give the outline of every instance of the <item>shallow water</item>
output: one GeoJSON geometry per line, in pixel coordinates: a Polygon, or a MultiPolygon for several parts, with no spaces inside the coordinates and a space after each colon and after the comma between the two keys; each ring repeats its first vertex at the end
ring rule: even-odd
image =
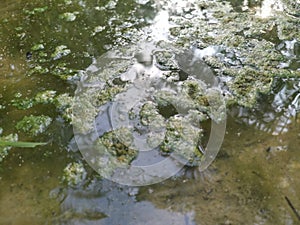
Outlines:
{"type": "MultiPolygon", "coordinates": [[[[31,149],[13,148],[0,166],[0,224],[169,224],[187,225],[200,224],[298,224],[300,209],[300,181],[299,177],[300,161],[299,79],[286,78],[277,80],[271,93],[259,96],[258,103],[254,109],[232,106],[228,111],[226,135],[221,149],[216,159],[206,172],[201,173],[195,168],[186,168],[176,176],[158,184],[138,188],[119,185],[101,178],[85,163],[84,167],[88,175],[84,182],[77,185],[67,185],[63,180],[63,169],[71,162],[82,162],[80,153],[71,151],[72,128],[62,118],[61,114],[53,105],[40,104],[26,110],[20,110],[10,104],[17,92],[28,98],[43,90],[54,90],[58,93],[73,93],[75,89],[76,77],[65,80],[60,79],[61,73],[56,74],[54,69],[60,68],[60,63],[65,63],[66,67],[74,69],[85,69],[96,58],[109,49],[116,42],[122,42],[128,27],[143,27],[154,18],[156,12],[148,1],[120,1],[115,7],[112,1],[75,1],[67,5],[65,1],[14,1],[0,1],[0,102],[5,108],[0,108],[0,125],[4,130],[3,136],[17,132],[14,125],[26,115],[47,115],[55,119],[45,133],[35,137],[19,132],[19,139],[27,141],[48,141],[48,145],[31,149]],[[66,45],[72,52],[55,61],[51,56],[57,46],[66,45]],[[58,17],[66,12],[78,12],[74,22],[58,17]],[[36,64],[48,68],[48,72],[27,74],[36,64]],[[40,51],[33,51],[31,47],[40,43],[44,44],[46,56],[40,57],[40,51]],[[32,59],[25,58],[28,52],[32,52],[32,59]],[[107,6],[106,10],[102,11],[101,6],[107,6]]],[[[299,51],[292,55],[293,67],[298,67],[299,51]]],[[[134,34],[126,34],[125,38],[134,41],[134,34]]],[[[239,9],[241,4],[235,3],[239,9]]]]}

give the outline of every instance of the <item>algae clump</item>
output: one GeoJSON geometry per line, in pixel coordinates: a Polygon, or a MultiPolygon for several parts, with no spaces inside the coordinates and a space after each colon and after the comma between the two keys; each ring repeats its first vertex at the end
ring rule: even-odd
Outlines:
{"type": "Polygon", "coordinates": [[[9,151],[12,147],[7,145],[3,145],[2,147],[1,142],[5,143],[6,142],[14,142],[18,141],[18,135],[16,134],[12,134],[5,136],[1,136],[1,135],[3,131],[2,127],[1,129],[0,127],[0,164],[9,153],[9,151]]]}
{"type": "Polygon", "coordinates": [[[22,131],[32,136],[35,136],[39,134],[44,132],[52,122],[52,118],[49,117],[44,115],[39,116],[29,115],[31,116],[26,116],[20,121],[16,124],[16,128],[18,131],[22,131]]]}
{"type": "Polygon", "coordinates": [[[63,175],[62,180],[69,186],[74,187],[78,185],[83,183],[87,176],[87,173],[82,163],[77,162],[74,162],[70,163],[65,167],[63,171],[63,175]]]}

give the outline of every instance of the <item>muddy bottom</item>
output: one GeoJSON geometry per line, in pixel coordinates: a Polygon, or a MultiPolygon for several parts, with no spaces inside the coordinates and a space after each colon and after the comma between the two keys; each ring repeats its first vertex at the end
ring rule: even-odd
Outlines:
{"type": "Polygon", "coordinates": [[[161,183],[139,188],[121,186],[107,180],[103,180],[92,174],[83,185],[75,187],[67,187],[61,183],[61,172],[66,163],[62,153],[51,156],[43,156],[37,150],[30,153],[26,152],[14,151],[4,165],[1,178],[1,188],[0,209],[1,213],[0,224],[125,224],[155,224],[298,224],[297,214],[300,207],[300,200],[298,172],[300,167],[300,134],[299,119],[292,122],[287,133],[274,136],[250,126],[246,126],[229,117],[225,140],[217,158],[207,171],[201,173],[195,168],[185,168],[180,174],[161,183]]]}

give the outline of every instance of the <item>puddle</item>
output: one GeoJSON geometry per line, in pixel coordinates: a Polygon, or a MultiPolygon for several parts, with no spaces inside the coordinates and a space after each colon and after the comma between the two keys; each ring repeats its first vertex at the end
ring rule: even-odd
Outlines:
{"type": "MultiPolygon", "coordinates": [[[[280,11],[279,3],[275,4],[267,16],[272,19],[260,18],[266,21],[263,27],[253,22],[258,15],[262,16],[262,6],[267,7],[269,1],[224,1],[221,9],[219,1],[181,1],[175,2],[138,0],[134,1],[22,1],[0,1],[0,127],[4,130],[2,136],[17,132],[21,141],[47,141],[48,145],[33,149],[13,148],[0,165],[0,224],[176,224],[180,225],[209,224],[298,224],[300,209],[299,177],[300,161],[300,119],[299,38],[296,25],[299,12],[293,2],[283,1],[289,20],[282,23],[271,16],[280,11]],[[88,68],[95,73],[99,68],[91,63],[102,55],[117,46],[134,46],[137,42],[161,40],[158,44],[161,49],[190,49],[212,69],[218,79],[212,81],[210,76],[206,77],[211,84],[217,83],[229,101],[232,94],[241,97],[229,107],[225,137],[216,159],[206,171],[200,172],[198,167],[185,166],[174,176],[160,183],[141,187],[122,186],[102,178],[85,162],[72,140],[73,135],[72,128],[63,113],[68,112],[68,108],[58,109],[52,104],[37,104],[24,110],[16,108],[11,101],[17,98],[32,99],[37,93],[47,90],[56,91],[57,95],[66,93],[73,97],[79,78],[78,71],[88,68]],[[33,136],[17,131],[15,126],[23,117],[31,115],[46,115],[54,119],[44,134],[33,136]],[[65,172],[69,165],[78,165],[82,166],[72,171],[79,178],[76,184],[65,182],[65,172]],[[249,93],[238,92],[232,88],[240,85],[248,87],[249,93]],[[252,87],[252,74],[264,76],[252,87]],[[244,23],[245,18],[251,18],[252,27],[244,23]],[[248,107],[250,100],[258,100],[252,108],[248,107]],[[149,33],[149,40],[140,39],[149,33]],[[265,80],[263,71],[270,72],[265,80]],[[197,26],[191,22],[195,19],[199,22],[197,26]],[[271,91],[263,91],[270,84],[271,91]],[[168,48],[171,41],[176,47],[168,48]],[[240,21],[239,26],[234,26],[236,21],[240,21]],[[219,29],[225,19],[224,28],[219,29]],[[246,68],[246,72],[236,72],[246,68]]],[[[155,56],[155,67],[162,73],[176,70],[172,55],[164,54],[158,51],[155,56]]],[[[122,77],[111,79],[108,73],[107,85],[111,87],[120,86],[135,80],[133,73],[123,73],[122,77]]],[[[105,134],[111,127],[107,115],[103,114],[96,118],[98,134],[105,134]]],[[[161,84],[166,84],[168,79],[182,84],[190,79],[189,73],[180,70],[176,76],[168,76],[161,84]]],[[[164,119],[172,118],[179,110],[166,104],[157,109],[164,119]]],[[[146,64],[153,59],[136,55],[138,61],[146,64]]],[[[132,121],[139,129],[136,133],[146,133],[148,129],[132,121]]],[[[106,77],[96,77],[88,85],[96,85],[106,77]]],[[[103,106],[110,106],[108,99],[102,98],[103,106]]],[[[128,49],[121,53],[134,58],[128,49]]],[[[140,162],[153,160],[145,157],[140,162]]],[[[135,110],[140,110],[142,106],[137,104],[135,110]]],[[[88,119],[88,112],[83,118],[88,119]]],[[[210,131],[204,131],[205,136],[210,131]]]]}

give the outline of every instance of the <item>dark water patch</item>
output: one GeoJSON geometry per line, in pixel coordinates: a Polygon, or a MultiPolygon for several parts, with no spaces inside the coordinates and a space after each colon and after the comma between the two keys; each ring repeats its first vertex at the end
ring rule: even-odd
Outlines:
{"type": "Polygon", "coordinates": [[[177,114],[178,114],[177,109],[171,104],[167,105],[162,105],[158,106],[158,108],[159,114],[160,114],[165,118],[167,119],[177,114]]]}
{"type": "Polygon", "coordinates": [[[262,33],[262,38],[275,44],[276,45],[278,45],[281,41],[278,36],[278,29],[277,25],[275,25],[272,27],[263,34],[262,33]]]}
{"type": "MultiPolygon", "coordinates": [[[[93,1],[81,3],[77,2],[68,3],[63,1],[55,4],[47,1],[42,2],[28,2],[20,3],[21,11],[17,11],[17,15],[8,19],[0,24],[0,29],[3,34],[1,37],[2,43],[5,47],[3,54],[13,57],[17,54],[24,54],[24,58],[30,54],[30,64],[34,67],[40,66],[43,71],[46,70],[55,75],[56,71],[63,67],[66,67],[73,70],[86,68],[91,62],[91,56],[98,57],[106,51],[105,46],[110,46],[113,41],[119,38],[125,37],[124,32],[133,26],[137,29],[148,23],[141,20],[143,10],[150,12],[150,5],[137,5],[133,2],[118,2],[115,8],[109,9],[111,2],[105,1],[93,1]],[[65,46],[69,52],[63,57],[56,58],[53,54],[58,46],[65,46]],[[38,50],[31,50],[38,44],[42,47],[38,50]],[[72,21],[69,21],[71,16],[73,16],[72,21]]],[[[149,17],[154,14],[152,9],[152,14],[149,13],[149,17]]],[[[38,73],[42,70],[37,70],[38,73]]]]}

